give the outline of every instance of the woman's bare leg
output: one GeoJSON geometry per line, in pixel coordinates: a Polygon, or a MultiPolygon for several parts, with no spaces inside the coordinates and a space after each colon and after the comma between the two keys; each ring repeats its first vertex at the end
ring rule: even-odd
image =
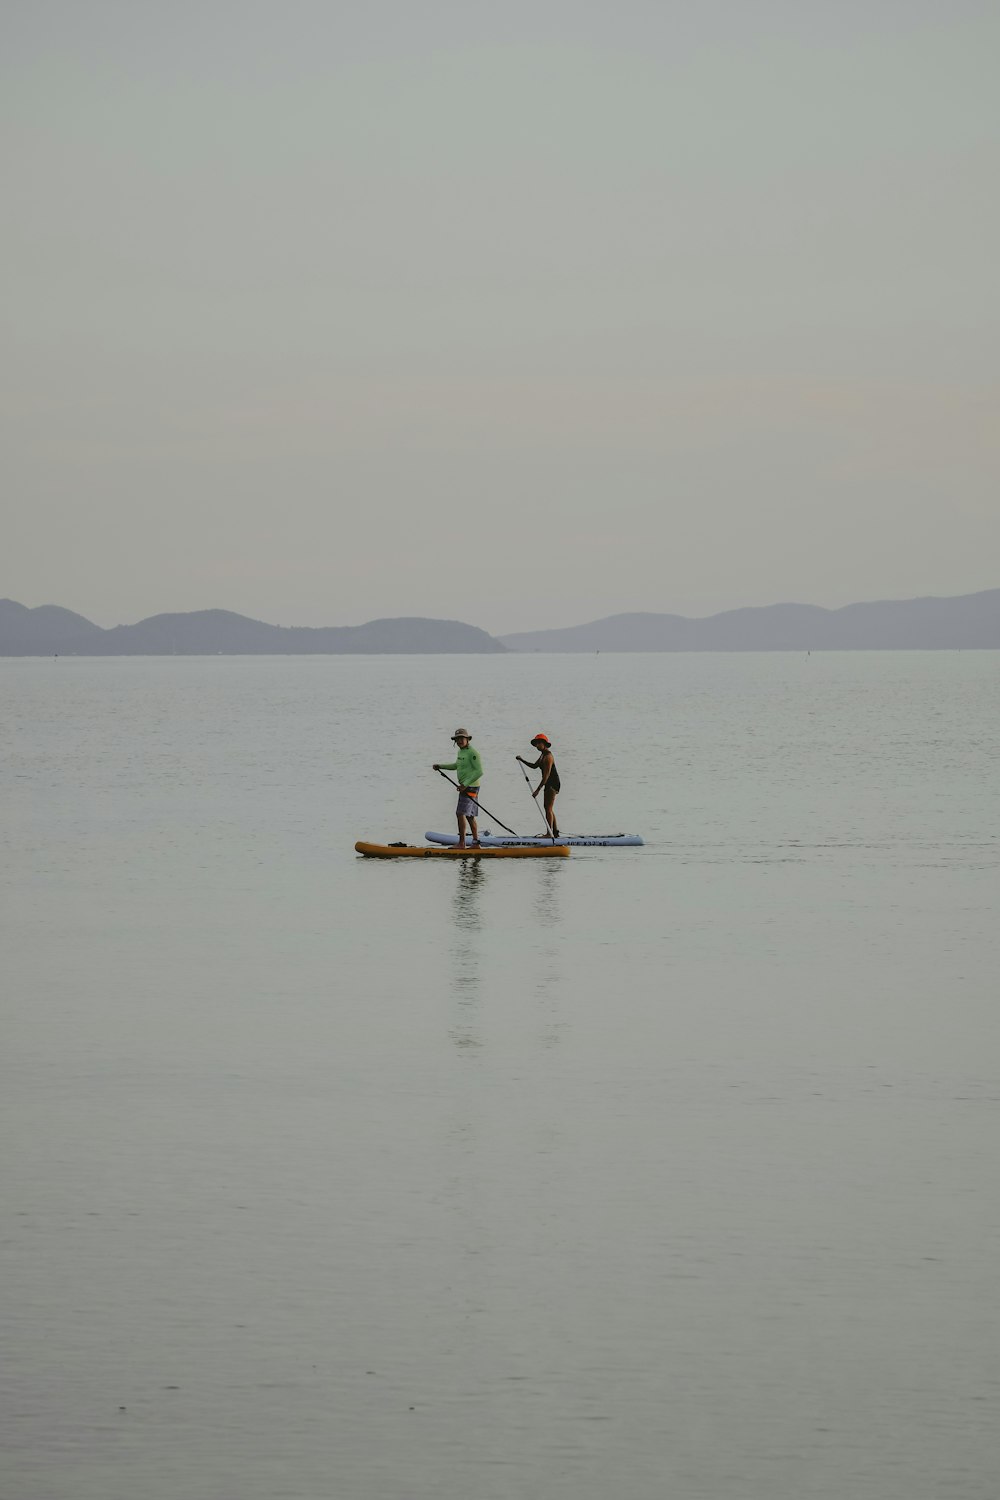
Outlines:
{"type": "Polygon", "coordinates": [[[551,834],[554,838],[558,836],[559,832],[554,812],[554,805],[556,793],[550,793],[546,790],[544,798],[544,815],[551,834]]]}

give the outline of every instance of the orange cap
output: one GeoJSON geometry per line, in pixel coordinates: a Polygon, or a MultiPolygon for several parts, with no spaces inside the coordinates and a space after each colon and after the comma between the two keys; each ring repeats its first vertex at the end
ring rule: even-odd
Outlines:
{"type": "Polygon", "coordinates": [[[536,733],[531,742],[534,743],[538,741],[542,741],[547,745],[551,745],[551,742],[546,734],[540,731],[536,733]]]}

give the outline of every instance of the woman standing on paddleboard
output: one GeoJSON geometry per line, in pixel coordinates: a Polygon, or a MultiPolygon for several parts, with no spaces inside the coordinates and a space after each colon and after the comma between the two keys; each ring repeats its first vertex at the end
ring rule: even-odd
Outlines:
{"type": "Polygon", "coordinates": [[[466,848],[466,822],[471,830],[473,847],[479,847],[478,824],[478,803],[479,785],[484,771],[479,753],[471,744],[471,737],[465,728],[458,728],[452,738],[457,747],[457,757],[454,763],[434,763],[434,771],[455,770],[459,784],[459,796],[456,811],[458,830],[458,848],[466,848]]]}
{"type": "Polygon", "coordinates": [[[545,733],[540,732],[530,741],[540,757],[534,762],[526,761],[518,755],[516,759],[528,768],[541,769],[541,779],[539,785],[532,794],[535,798],[544,787],[544,815],[553,839],[559,837],[559,830],[556,823],[554,811],[555,797],[561,789],[561,782],[551,750],[551,743],[545,733]]]}

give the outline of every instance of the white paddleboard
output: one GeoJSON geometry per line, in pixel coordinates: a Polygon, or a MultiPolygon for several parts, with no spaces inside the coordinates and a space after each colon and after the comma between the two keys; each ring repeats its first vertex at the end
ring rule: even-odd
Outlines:
{"type": "MultiPolygon", "coordinates": [[[[625,834],[585,835],[571,836],[560,833],[555,842],[562,846],[609,846],[621,846],[634,847],[644,845],[642,836],[625,834]]],[[[544,846],[553,843],[552,839],[544,835],[500,835],[482,834],[479,842],[486,847],[544,846]]],[[[427,831],[424,836],[429,842],[447,846],[457,845],[458,834],[427,831]]]]}

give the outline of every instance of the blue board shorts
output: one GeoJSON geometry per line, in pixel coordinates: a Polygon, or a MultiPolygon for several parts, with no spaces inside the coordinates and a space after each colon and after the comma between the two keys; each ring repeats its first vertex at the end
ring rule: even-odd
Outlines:
{"type": "Polygon", "coordinates": [[[457,804],[457,814],[478,819],[480,809],[478,803],[478,788],[460,792],[457,804]]]}

